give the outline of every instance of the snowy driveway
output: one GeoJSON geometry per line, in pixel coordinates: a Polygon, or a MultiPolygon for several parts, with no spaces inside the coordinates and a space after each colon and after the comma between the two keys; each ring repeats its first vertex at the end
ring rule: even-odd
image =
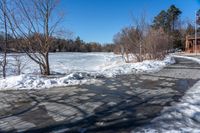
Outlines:
{"type": "Polygon", "coordinates": [[[176,59],[177,63],[169,66],[156,73],[136,75],[126,75],[108,79],[103,79],[97,83],[92,85],[83,85],[60,88],[56,88],[39,90],[20,90],[0,91],[0,132],[16,132],[16,131],[20,132],[24,131],[36,133],[37,132],[53,132],[57,131],[62,132],[109,132],[128,132],[132,131],[137,127],[149,123],[154,118],[159,115],[160,111],[165,107],[173,104],[178,101],[183,96],[185,91],[195,84],[200,78],[200,65],[192,61],[184,59],[176,59]]]}

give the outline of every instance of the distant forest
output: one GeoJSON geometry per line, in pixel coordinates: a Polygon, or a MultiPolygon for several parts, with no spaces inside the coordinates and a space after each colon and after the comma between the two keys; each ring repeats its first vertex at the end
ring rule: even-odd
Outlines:
{"type": "MultiPolygon", "coordinates": [[[[50,39],[52,40],[51,42],[49,51],[52,52],[113,52],[114,50],[114,44],[102,44],[95,42],[93,42],[87,43],[80,39],[80,37],[76,37],[76,39],[64,39],[53,37],[50,39]]],[[[21,48],[22,47],[17,47],[19,46],[18,42],[20,41],[15,39],[12,36],[8,35],[9,41],[7,48],[8,52],[23,52],[21,48]]],[[[2,52],[4,48],[4,33],[0,34],[0,52],[2,52]]],[[[35,35],[34,35],[30,37],[30,39],[34,37],[35,35]]],[[[35,45],[37,46],[37,44],[32,44],[35,45]]]]}

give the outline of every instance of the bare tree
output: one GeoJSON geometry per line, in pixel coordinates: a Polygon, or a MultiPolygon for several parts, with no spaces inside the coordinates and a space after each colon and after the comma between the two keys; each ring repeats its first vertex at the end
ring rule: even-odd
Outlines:
{"type": "Polygon", "coordinates": [[[161,29],[155,30],[150,27],[147,23],[145,17],[145,15],[141,15],[139,19],[133,18],[134,24],[121,30],[121,32],[117,34],[114,38],[115,45],[116,43],[118,47],[120,46],[122,53],[121,51],[122,56],[126,62],[130,62],[135,61],[132,59],[136,59],[136,61],[142,61],[145,59],[160,59],[165,56],[171,47],[170,42],[170,37],[161,29]]]}
{"type": "Polygon", "coordinates": [[[168,36],[168,34],[163,31],[165,30],[161,29],[149,29],[149,30],[146,36],[145,37],[145,43],[143,44],[145,49],[146,53],[143,55],[145,59],[161,59],[165,57],[165,56],[173,46],[172,45],[172,38],[168,36]]]}
{"type": "Polygon", "coordinates": [[[3,44],[4,44],[2,48],[4,49],[2,49],[3,51],[3,57],[1,63],[3,75],[4,78],[6,78],[6,72],[7,58],[7,54],[8,38],[8,24],[6,15],[7,13],[7,0],[0,0],[0,10],[1,14],[0,15],[3,17],[0,17],[0,21],[3,26],[2,27],[4,35],[4,39],[3,44]]]}
{"type": "Polygon", "coordinates": [[[142,44],[141,41],[141,32],[137,29],[133,27],[127,27],[123,29],[122,28],[121,32],[116,35],[114,40],[115,44],[119,45],[120,49],[120,54],[121,52],[122,56],[126,62],[131,62],[132,60],[130,59],[136,58],[137,61],[142,61],[140,49],[141,49],[140,45],[142,44]]]}
{"type": "Polygon", "coordinates": [[[27,65],[27,64],[31,61],[26,59],[28,58],[24,58],[26,57],[20,54],[13,54],[11,57],[13,58],[13,62],[9,64],[15,67],[14,68],[16,75],[20,75],[22,72],[22,71],[27,65]]]}
{"type": "Polygon", "coordinates": [[[54,0],[16,0],[15,4],[16,8],[15,12],[9,11],[9,13],[7,16],[9,19],[9,23],[12,30],[13,35],[17,38],[20,49],[24,52],[35,62],[39,65],[41,72],[41,74],[46,75],[50,75],[49,54],[50,44],[51,46],[52,41],[52,37],[56,35],[59,23],[61,22],[62,18],[62,16],[56,15],[54,11],[55,11],[58,1],[54,0]]]}

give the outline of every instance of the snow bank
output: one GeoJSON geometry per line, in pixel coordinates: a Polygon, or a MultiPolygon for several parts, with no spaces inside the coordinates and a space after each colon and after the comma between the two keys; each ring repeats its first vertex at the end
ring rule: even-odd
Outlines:
{"type": "MultiPolygon", "coordinates": [[[[181,102],[171,107],[167,108],[166,108],[161,112],[161,116],[158,117],[153,120],[152,119],[152,124],[148,125],[144,127],[140,127],[137,131],[138,133],[142,132],[149,133],[193,133],[199,133],[200,131],[200,85],[200,81],[196,84],[190,89],[188,91],[182,99],[181,102]]],[[[135,131],[131,132],[134,133],[135,131]]]]}
{"type": "MultiPolygon", "coordinates": [[[[0,79],[0,90],[10,90],[17,89],[15,90],[24,89],[40,89],[54,87],[64,86],[75,85],[81,84],[94,83],[95,81],[95,79],[81,79],[79,80],[74,78],[77,77],[72,74],[66,76],[61,78],[50,78],[38,76],[35,76],[27,74],[22,74],[24,75],[15,76],[11,76],[5,79],[0,79]]],[[[81,74],[78,76],[81,77],[81,74]]]]}
{"type": "MultiPolygon", "coordinates": [[[[0,90],[15,89],[38,89],[54,87],[61,86],[66,86],[73,85],[94,83],[96,81],[95,79],[106,77],[113,77],[117,75],[128,74],[132,74],[144,72],[153,72],[158,71],[167,65],[174,63],[174,59],[170,56],[166,57],[163,61],[153,60],[145,61],[138,63],[125,63],[120,55],[116,55],[112,53],[69,53],[63,53],[59,54],[55,53],[50,55],[50,61],[52,62],[51,69],[55,75],[48,77],[44,77],[38,74],[39,70],[38,66],[29,60],[27,64],[24,68],[21,75],[17,76],[9,76],[5,79],[0,79],[0,90]]],[[[10,75],[14,75],[16,71],[13,66],[8,67],[10,75]]],[[[11,56],[10,58],[10,62],[13,62],[11,56]]],[[[21,58],[24,60],[27,58],[23,57],[21,58]]]]}
{"type": "Polygon", "coordinates": [[[156,60],[146,60],[142,62],[132,63],[123,63],[125,62],[118,64],[120,63],[112,64],[108,66],[103,67],[102,71],[101,73],[107,77],[113,77],[117,75],[130,74],[140,73],[145,72],[155,72],[160,70],[164,67],[171,64],[175,63],[175,59],[170,56],[168,56],[163,60],[162,61],[156,60]]]}
{"type": "MultiPolygon", "coordinates": [[[[137,132],[154,133],[162,132],[163,133],[199,133],[200,131],[200,81],[198,81],[193,87],[189,89],[183,97],[180,102],[170,107],[164,108],[160,116],[152,120],[152,123],[149,125],[144,126],[146,127],[140,127],[137,131],[133,131],[133,132],[137,132]]],[[[195,58],[193,57],[189,57],[174,55],[174,57],[176,57],[194,60],[195,61],[199,63],[200,63],[200,59],[195,58]]]]}

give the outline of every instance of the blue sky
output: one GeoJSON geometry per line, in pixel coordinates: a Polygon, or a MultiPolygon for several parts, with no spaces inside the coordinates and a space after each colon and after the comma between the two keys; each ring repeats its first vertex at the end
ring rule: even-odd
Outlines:
{"type": "Polygon", "coordinates": [[[195,10],[200,9],[200,0],[61,0],[59,5],[65,14],[64,20],[62,24],[66,29],[68,29],[74,33],[74,36],[80,36],[80,38],[87,42],[93,42],[108,43],[112,42],[113,36],[122,29],[122,28],[131,24],[131,13],[137,17],[145,10],[147,17],[148,21],[151,22],[154,16],[158,14],[161,10],[165,10],[169,8],[169,6],[173,4],[177,7],[183,12],[181,16],[181,19],[194,21],[194,14],[195,10]]]}

